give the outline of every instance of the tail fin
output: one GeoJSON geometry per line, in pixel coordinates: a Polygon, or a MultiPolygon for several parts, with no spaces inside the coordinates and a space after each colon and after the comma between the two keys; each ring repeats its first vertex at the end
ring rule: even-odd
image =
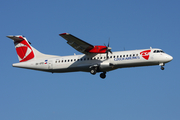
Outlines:
{"type": "Polygon", "coordinates": [[[26,38],[22,36],[6,36],[9,38],[14,40],[14,43],[17,54],[20,62],[23,62],[33,59],[35,56],[34,52],[32,48],[26,38]]]}
{"type": "Polygon", "coordinates": [[[15,48],[20,62],[23,62],[39,58],[52,57],[54,57],[50,55],[46,55],[41,53],[31,46],[30,44],[24,36],[19,35],[17,36],[6,36],[9,38],[13,40],[14,42],[15,48]]]}

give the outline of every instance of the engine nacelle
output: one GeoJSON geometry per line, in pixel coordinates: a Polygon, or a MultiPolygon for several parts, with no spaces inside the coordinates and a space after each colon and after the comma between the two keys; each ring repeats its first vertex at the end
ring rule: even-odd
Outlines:
{"type": "Polygon", "coordinates": [[[93,46],[95,47],[87,52],[94,53],[106,53],[107,47],[105,46],[93,46]]]}

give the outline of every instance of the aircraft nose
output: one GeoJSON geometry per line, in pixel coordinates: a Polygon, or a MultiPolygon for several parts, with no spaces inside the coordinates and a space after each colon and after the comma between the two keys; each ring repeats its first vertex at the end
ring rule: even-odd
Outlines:
{"type": "Polygon", "coordinates": [[[166,57],[168,61],[172,61],[173,59],[173,57],[169,55],[166,57]]]}

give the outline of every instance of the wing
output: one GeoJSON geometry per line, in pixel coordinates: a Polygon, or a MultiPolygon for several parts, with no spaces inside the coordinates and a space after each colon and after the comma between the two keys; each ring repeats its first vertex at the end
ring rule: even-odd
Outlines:
{"type": "Polygon", "coordinates": [[[58,35],[60,35],[60,36],[67,40],[67,43],[75,49],[80,52],[86,54],[91,53],[89,51],[94,48],[94,46],[76,37],[68,33],[63,33],[58,35]]]}

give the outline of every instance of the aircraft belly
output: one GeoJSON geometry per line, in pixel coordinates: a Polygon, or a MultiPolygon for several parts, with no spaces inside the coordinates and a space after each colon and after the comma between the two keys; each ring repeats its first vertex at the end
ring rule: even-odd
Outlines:
{"type": "Polygon", "coordinates": [[[75,72],[80,71],[89,72],[90,70],[89,71],[89,66],[83,66],[79,67],[75,67],[61,68],[57,69],[59,68],[55,69],[53,69],[53,72],[61,73],[62,71],[62,73],[65,72],[75,72]]]}
{"type": "Polygon", "coordinates": [[[80,71],[89,72],[90,70],[89,66],[90,68],[90,64],[65,64],[63,65],[59,65],[54,67],[53,72],[60,72],[58,73],[65,72],[75,72],[80,71]]]}

